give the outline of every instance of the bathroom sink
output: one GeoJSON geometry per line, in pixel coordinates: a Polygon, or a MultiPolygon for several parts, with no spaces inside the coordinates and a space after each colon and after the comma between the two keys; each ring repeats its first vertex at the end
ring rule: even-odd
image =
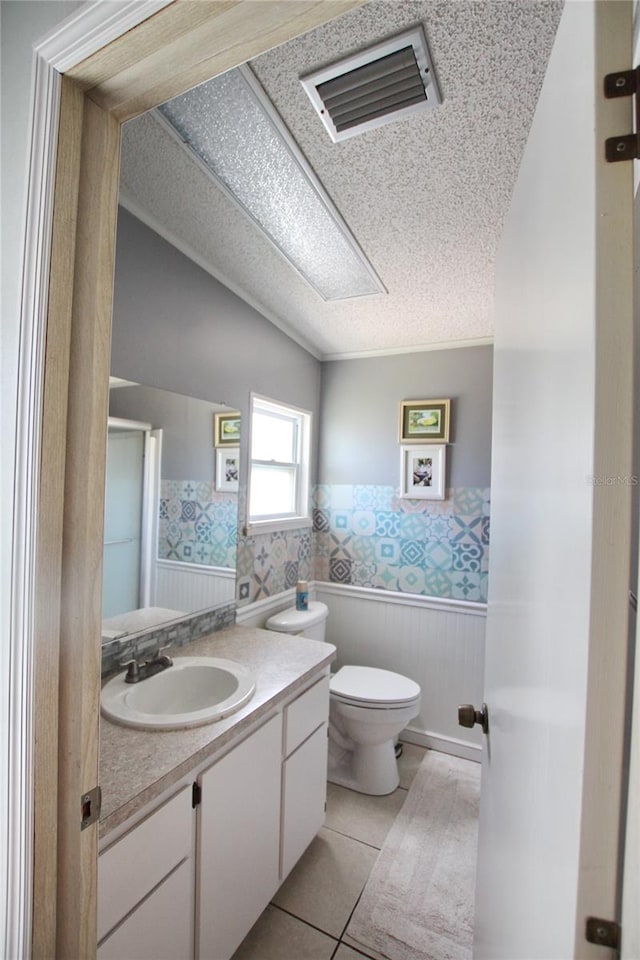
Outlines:
{"type": "Polygon", "coordinates": [[[193,727],[220,719],[236,711],[251,698],[255,690],[255,678],[248,668],[233,661],[211,657],[178,657],[167,669],[137,683],[126,683],[123,672],[103,686],[101,697],[101,712],[109,719],[122,725],[144,729],[176,729],[193,727]]]}

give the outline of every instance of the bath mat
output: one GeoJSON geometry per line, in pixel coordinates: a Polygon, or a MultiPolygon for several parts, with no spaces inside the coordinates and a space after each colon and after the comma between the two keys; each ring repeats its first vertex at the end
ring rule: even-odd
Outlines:
{"type": "Polygon", "coordinates": [[[474,897],[480,779],[480,764],[427,750],[404,803],[389,832],[343,938],[348,943],[388,960],[472,960],[474,897]]]}

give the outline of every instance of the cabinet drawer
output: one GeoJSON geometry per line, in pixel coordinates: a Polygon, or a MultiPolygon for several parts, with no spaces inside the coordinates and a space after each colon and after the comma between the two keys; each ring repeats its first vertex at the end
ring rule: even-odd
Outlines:
{"type": "Polygon", "coordinates": [[[285,708],[285,756],[288,756],[301,743],[321,724],[327,721],[329,709],[329,676],[321,679],[303,693],[285,708]]]}
{"type": "Polygon", "coordinates": [[[156,886],[181,861],[192,853],[194,814],[191,801],[191,787],[188,786],[101,854],[98,860],[98,941],[102,938],[156,886]]]}
{"type": "Polygon", "coordinates": [[[192,960],[194,949],[194,904],[193,900],[194,880],[192,859],[187,859],[149,896],[135,910],[120,926],[97,947],[97,960],[122,960],[129,957],[138,960],[192,960]]]}

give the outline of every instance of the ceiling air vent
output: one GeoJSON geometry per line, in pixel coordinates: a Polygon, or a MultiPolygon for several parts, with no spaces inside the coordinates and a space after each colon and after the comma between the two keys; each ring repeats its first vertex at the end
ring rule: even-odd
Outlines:
{"type": "Polygon", "coordinates": [[[301,81],[334,143],[419,111],[429,110],[440,104],[441,100],[423,29],[417,26],[351,57],[303,77],[301,81]]]}

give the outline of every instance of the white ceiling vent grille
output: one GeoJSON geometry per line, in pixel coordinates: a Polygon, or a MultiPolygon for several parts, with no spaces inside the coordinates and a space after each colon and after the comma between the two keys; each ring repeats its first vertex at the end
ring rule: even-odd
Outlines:
{"type": "Polygon", "coordinates": [[[423,29],[417,26],[351,57],[308,75],[300,80],[331,137],[336,142],[414,113],[431,109],[440,104],[441,100],[423,29]]]}

